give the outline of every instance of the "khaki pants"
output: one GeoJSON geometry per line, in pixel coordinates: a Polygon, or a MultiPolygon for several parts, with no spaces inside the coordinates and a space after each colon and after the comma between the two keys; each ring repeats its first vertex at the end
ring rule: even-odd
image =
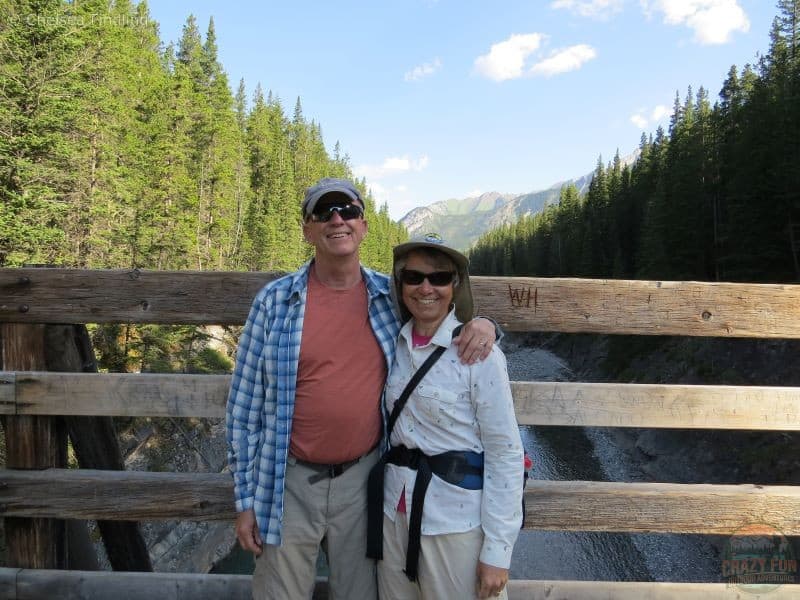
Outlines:
{"type": "MultiPolygon", "coordinates": [[[[417,582],[410,582],[404,572],[408,539],[408,514],[396,513],[394,522],[384,515],[383,561],[378,561],[378,581],[381,600],[467,600],[477,598],[477,563],[483,541],[483,533],[480,527],[461,533],[434,535],[422,535],[417,582]]],[[[507,593],[505,588],[497,598],[507,600],[507,593]]]]}
{"type": "Polygon", "coordinates": [[[370,469],[378,461],[379,451],[375,450],[333,480],[327,477],[313,484],[308,483],[308,478],[317,472],[290,459],[287,466],[284,497],[282,546],[265,545],[262,554],[257,558],[253,579],[253,596],[255,600],[304,600],[312,597],[315,582],[317,558],[320,546],[326,551],[329,567],[329,600],[377,600],[375,561],[366,557],[366,483],[370,469]]]}

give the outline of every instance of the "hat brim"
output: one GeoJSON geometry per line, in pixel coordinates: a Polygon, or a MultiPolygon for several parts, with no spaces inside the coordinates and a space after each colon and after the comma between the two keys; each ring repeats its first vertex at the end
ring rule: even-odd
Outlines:
{"type": "Polygon", "coordinates": [[[366,208],[364,203],[359,194],[347,186],[341,185],[332,185],[315,191],[304,199],[302,206],[302,211],[305,218],[311,215],[319,201],[325,196],[329,194],[341,194],[345,196],[352,202],[358,202],[362,208],[366,208]]]}
{"type": "Polygon", "coordinates": [[[392,273],[391,294],[403,322],[408,321],[412,315],[402,301],[402,282],[398,279],[397,266],[398,259],[417,249],[428,248],[441,252],[449,257],[455,264],[459,280],[459,284],[453,288],[453,300],[456,317],[463,323],[469,322],[474,317],[474,303],[471,288],[468,269],[469,261],[465,255],[456,250],[440,244],[421,241],[410,241],[398,245],[393,248],[393,255],[394,259],[392,273]]]}

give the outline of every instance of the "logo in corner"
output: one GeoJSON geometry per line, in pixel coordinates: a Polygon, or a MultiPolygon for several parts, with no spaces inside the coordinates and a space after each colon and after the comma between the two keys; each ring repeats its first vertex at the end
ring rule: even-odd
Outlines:
{"type": "Polygon", "coordinates": [[[798,579],[798,561],[790,540],[773,526],[763,523],[750,523],[735,530],[724,547],[721,563],[721,573],[724,581],[730,586],[734,586],[743,592],[753,594],[764,594],[778,589],[781,585],[797,583],[798,579]]]}

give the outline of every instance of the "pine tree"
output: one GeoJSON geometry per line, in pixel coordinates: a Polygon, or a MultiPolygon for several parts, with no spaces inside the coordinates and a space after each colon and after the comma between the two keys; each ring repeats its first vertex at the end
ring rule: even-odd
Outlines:
{"type": "Polygon", "coordinates": [[[218,60],[216,40],[213,19],[210,19],[202,54],[202,62],[207,88],[205,99],[209,108],[205,138],[207,144],[203,159],[204,163],[203,170],[205,176],[200,192],[201,204],[201,255],[210,268],[222,269],[232,262],[237,243],[237,215],[238,203],[237,170],[241,147],[243,143],[242,133],[237,123],[237,115],[227,76],[218,60]]]}
{"type": "Polygon", "coordinates": [[[184,66],[175,55],[174,49],[170,46],[166,49],[164,61],[169,77],[162,97],[164,104],[162,108],[155,116],[154,128],[155,134],[152,143],[154,153],[161,158],[153,167],[152,180],[152,202],[146,217],[148,235],[143,254],[148,267],[158,269],[196,268],[197,230],[197,189],[194,165],[196,156],[193,139],[195,106],[191,80],[184,66]],[[163,231],[170,231],[168,236],[163,235],[163,231]]]}
{"type": "Polygon", "coordinates": [[[83,24],[78,33],[83,43],[83,67],[81,77],[84,87],[81,103],[80,135],[85,141],[76,165],[77,177],[71,214],[66,230],[77,265],[100,267],[138,266],[147,254],[148,239],[155,233],[148,230],[148,214],[150,210],[153,166],[158,161],[150,142],[156,134],[153,125],[161,103],[161,94],[167,82],[160,56],[157,29],[150,19],[145,4],[134,5],[124,0],[110,4],[103,0],[88,0],[76,6],[83,24]]]}
{"type": "Polygon", "coordinates": [[[189,200],[196,212],[194,216],[193,253],[197,268],[223,268],[231,259],[236,243],[236,185],[235,181],[239,130],[236,125],[236,117],[227,77],[218,61],[216,39],[213,18],[209,22],[205,43],[201,39],[194,17],[190,16],[187,20],[179,46],[174,76],[189,80],[180,88],[187,94],[186,100],[191,112],[191,122],[187,131],[191,142],[187,171],[197,184],[189,200]]]}
{"type": "Polygon", "coordinates": [[[249,116],[247,135],[250,158],[251,188],[254,197],[244,222],[247,239],[245,264],[251,269],[266,270],[284,270],[296,268],[301,258],[300,247],[300,219],[290,220],[285,218],[286,207],[297,207],[299,201],[293,186],[293,167],[286,120],[279,100],[270,96],[265,102],[260,86],[256,89],[252,110],[249,116]]]}
{"type": "Polygon", "coordinates": [[[644,203],[642,221],[641,242],[639,255],[637,259],[637,273],[639,277],[651,279],[666,278],[666,266],[668,258],[665,242],[668,232],[666,220],[665,195],[665,181],[663,175],[666,169],[666,155],[668,140],[663,129],[659,126],[650,148],[649,156],[650,160],[644,173],[646,184],[642,187],[647,193],[644,203]]]}
{"type": "Polygon", "coordinates": [[[0,79],[3,83],[3,93],[0,99],[0,266],[15,266],[28,262],[69,263],[63,230],[75,177],[74,162],[80,143],[75,134],[80,113],[77,99],[83,93],[78,72],[80,65],[80,41],[72,29],[73,7],[58,0],[21,0],[17,2],[3,2],[0,32],[0,79]]]}
{"type": "Polygon", "coordinates": [[[584,276],[597,277],[604,277],[610,275],[612,254],[608,243],[610,227],[608,210],[609,196],[607,174],[601,157],[599,157],[586,197],[584,209],[585,227],[584,225],[579,274],[584,276]]]}
{"type": "Polygon", "coordinates": [[[231,249],[229,253],[228,267],[236,269],[243,267],[242,254],[242,248],[244,232],[244,222],[251,199],[248,151],[246,139],[247,131],[247,114],[245,84],[241,78],[234,101],[235,115],[237,128],[236,143],[236,152],[234,168],[234,199],[235,207],[231,249]]]}
{"type": "Polygon", "coordinates": [[[790,60],[795,61],[798,59],[798,51],[800,48],[800,1],[796,0],[778,0],[777,5],[779,12],[777,19],[778,30],[781,36],[785,41],[790,60]]]}

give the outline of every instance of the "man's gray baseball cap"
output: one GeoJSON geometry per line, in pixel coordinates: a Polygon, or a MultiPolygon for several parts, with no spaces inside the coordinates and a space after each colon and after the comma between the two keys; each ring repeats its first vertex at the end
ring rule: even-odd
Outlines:
{"type": "Polygon", "coordinates": [[[304,218],[308,218],[312,214],[317,203],[322,197],[330,193],[343,194],[353,202],[357,201],[365,209],[365,204],[360,193],[353,184],[349,180],[337,178],[323,178],[315,184],[307,189],[302,204],[302,213],[304,218]]]}

